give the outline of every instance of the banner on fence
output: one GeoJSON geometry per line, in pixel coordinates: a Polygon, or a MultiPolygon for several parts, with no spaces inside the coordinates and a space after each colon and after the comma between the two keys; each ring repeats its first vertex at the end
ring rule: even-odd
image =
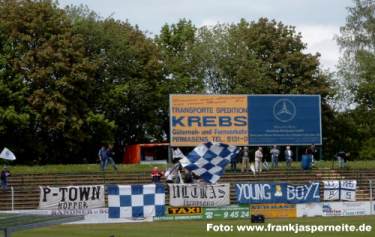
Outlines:
{"type": "Polygon", "coordinates": [[[244,204],[269,203],[287,203],[294,204],[299,203],[318,202],[320,201],[319,188],[319,182],[314,182],[306,184],[297,185],[285,183],[275,183],[244,183],[236,184],[235,188],[236,190],[236,195],[238,203],[244,204]]]}
{"type": "Polygon", "coordinates": [[[204,207],[212,207],[225,206],[230,204],[230,183],[224,183],[222,184],[216,184],[212,185],[204,184],[169,184],[170,201],[170,205],[176,207],[197,207],[195,206],[204,207]]]}
{"type": "Polygon", "coordinates": [[[149,184],[145,185],[137,184],[132,185],[108,185],[108,214],[109,218],[142,218],[158,216],[163,216],[165,211],[165,192],[164,185],[160,184],[149,184]]]}
{"type": "Polygon", "coordinates": [[[355,216],[370,215],[371,213],[371,207],[370,202],[325,202],[327,203],[322,203],[322,210],[323,216],[355,216]]]}
{"type": "Polygon", "coordinates": [[[158,217],[154,217],[154,220],[171,220],[175,221],[182,220],[180,221],[189,220],[214,220],[237,219],[248,219],[250,216],[250,212],[249,207],[243,207],[236,205],[232,205],[224,207],[210,207],[206,208],[194,207],[169,207],[166,216],[158,217]]]}
{"type": "Polygon", "coordinates": [[[250,211],[252,215],[264,215],[265,218],[295,218],[297,217],[296,210],[296,204],[276,203],[274,204],[252,204],[250,207],[250,211]]]}
{"type": "Polygon", "coordinates": [[[161,216],[157,216],[153,217],[153,220],[156,221],[179,221],[196,220],[203,220],[204,218],[205,217],[201,214],[199,215],[180,215],[182,216],[175,215],[161,216]]]}
{"type": "Polygon", "coordinates": [[[323,181],[324,185],[324,200],[330,200],[328,201],[334,200],[356,201],[356,193],[357,181],[355,180],[332,180],[330,181],[323,181]]]}
{"type": "Polygon", "coordinates": [[[60,187],[40,186],[39,210],[40,209],[71,210],[91,209],[95,208],[104,207],[105,203],[104,198],[105,189],[104,191],[104,185],[83,185],[81,186],[68,186],[60,187]]]}
{"type": "Polygon", "coordinates": [[[296,204],[296,213],[297,217],[308,217],[323,216],[323,208],[322,210],[323,203],[305,203],[303,204],[296,204]]]}
{"type": "Polygon", "coordinates": [[[168,210],[168,215],[191,215],[202,214],[202,208],[200,207],[169,207],[168,210]]]}
{"type": "Polygon", "coordinates": [[[246,219],[250,217],[250,212],[248,207],[230,206],[226,207],[212,208],[205,208],[204,218],[208,220],[213,220],[211,219],[217,220],[217,219],[221,220],[226,219],[246,219]]]}

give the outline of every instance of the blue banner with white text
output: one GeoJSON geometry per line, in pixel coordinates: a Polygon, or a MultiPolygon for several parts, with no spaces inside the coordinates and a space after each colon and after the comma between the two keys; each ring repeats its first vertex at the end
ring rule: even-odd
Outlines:
{"type": "Polygon", "coordinates": [[[295,185],[297,184],[279,183],[272,182],[268,183],[239,183],[235,185],[236,197],[238,203],[243,204],[270,203],[287,203],[294,204],[301,203],[320,202],[319,182],[315,182],[295,185]]]}

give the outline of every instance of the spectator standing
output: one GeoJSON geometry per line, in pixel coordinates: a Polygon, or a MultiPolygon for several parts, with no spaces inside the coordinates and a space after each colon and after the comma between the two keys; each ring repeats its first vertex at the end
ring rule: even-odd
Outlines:
{"type": "Polygon", "coordinates": [[[1,186],[3,190],[4,191],[8,189],[8,177],[11,175],[9,171],[5,165],[1,173],[1,186]]]}
{"type": "Polygon", "coordinates": [[[262,160],[263,158],[262,147],[258,147],[257,151],[255,153],[255,172],[258,173],[262,172],[262,160]]]}
{"type": "Polygon", "coordinates": [[[237,156],[233,156],[235,157],[232,157],[231,162],[231,168],[232,172],[236,172],[237,170],[237,156]]]}
{"type": "Polygon", "coordinates": [[[184,169],[184,183],[193,183],[193,176],[192,171],[188,170],[189,169],[184,169]]]}
{"type": "Polygon", "coordinates": [[[346,153],[343,151],[339,151],[341,152],[338,152],[336,156],[337,156],[338,161],[339,165],[339,168],[345,168],[347,166],[347,162],[348,158],[350,155],[350,153],[346,153]]]}
{"type": "Polygon", "coordinates": [[[278,159],[280,152],[276,145],[273,145],[273,147],[270,152],[271,156],[272,166],[272,168],[278,168],[278,159]]]}
{"type": "Polygon", "coordinates": [[[244,170],[246,172],[248,172],[250,167],[249,156],[249,152],[248,147],[244,147],[243,149],[242,162],[241,171],[243,174],[244,170]]]}
{"type": "Polygon", "coordinates": [[[306,154],[311,156],[311,159],[313,165],[314,163],[314,154],[316,153],[316,149],[314,144],[312,144],[312,145],[306,148],[305,153],[306,154]]]}
{"type": "Polygon", "coordinates": [[[104,145],[103,144],[99,150],[98,155],[100,163],[100,167],[101,171],[104,171],[105,170],[108,157],[107,151],[107,147],[104,145]]]}
{"type": "Polygon", "coordinates": [[[152,182],[155,183],[159,183],[160,181],[161,176],[163,176],[163,173],[159,171],[158,167],[154,167],[151,172],[152,182]]]}
{"type": "Polygon", "coordinates": [[[286,166],[288,170],[289,168],[290,170],[291,166],[293,159],[293,153],[291,149],[290,150],[290,146],[287,146],[285,151],[284,154],[286,162],[286,166]]]}
{"type": "Polygon", "coordinates": [[[109,162],[110,163],[115,171],[117,171],[118,170],[116,165],[114,161],[114,158],[115,154],[113,150],[113,146],[110,144],[109,143],[107,150],[107,158],[104,166],[104,170],[107,166],[109,162]]]}
{"type": "Polygon", "coordinates": [[[177,162],[174,166],[167,169],[164,174],[167,183],[174,183],[178,175],[180,164],[178,163],[177,162]]]}

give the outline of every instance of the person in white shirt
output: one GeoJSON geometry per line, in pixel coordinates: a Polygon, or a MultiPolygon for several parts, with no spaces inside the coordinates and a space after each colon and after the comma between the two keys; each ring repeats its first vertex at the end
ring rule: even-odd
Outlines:
{"type": "Polygon", "coordinates": [[[290,169],[291,167],[291,166],[293,159],[293,153],[291,149],[290,150],[290,146],[287,146],[285,152],[284,152],[286,163],[287,169],[290,169]]]}
{"type": "Polygon", "coordinates": [[[262,172],[262,160],[263,158],[262,147],[258,147],[258,148],[255,153],[255,171],[258,173],[262,172]]]}

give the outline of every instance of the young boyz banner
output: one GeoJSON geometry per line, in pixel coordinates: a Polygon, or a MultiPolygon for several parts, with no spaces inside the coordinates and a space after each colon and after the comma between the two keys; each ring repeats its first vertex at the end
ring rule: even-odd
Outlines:
{"type": "Polygon", "coordinates": [[[270,203],[285,203],[294,204],[299,203],[318,202],[320,201],[319,188],[319,182],[315,182],[304,184],[299,185],[284,183],[276,183],[272,182],[270,183],[240,183],[235,185],[236,196],[238,203],[243,204],[270,203]]]}

